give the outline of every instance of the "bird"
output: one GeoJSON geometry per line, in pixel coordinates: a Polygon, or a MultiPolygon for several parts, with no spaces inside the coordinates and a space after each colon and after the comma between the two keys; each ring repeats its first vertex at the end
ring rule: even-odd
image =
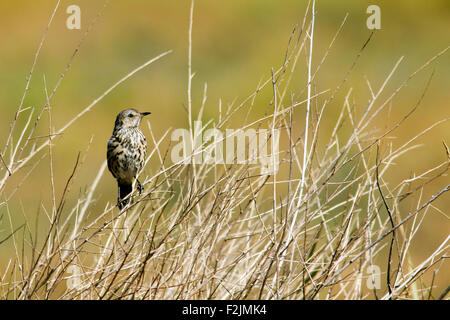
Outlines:
{"type": "Polygon", "coordinates": [[[117,204],[120,210],[129,203],[131,197],[126,197],[131,194],[133,190],[133,185],[136,180],[137,188],[141,195],[143,187],[138,177],[144,166],[147,148],[146,138],[139,127],[143,117],[152,113],[150,112],[140,112],[133,108],[129,108],[122,111],[117,115],[112,135],[109,139],[107,145],[107,162],[109,171],[117,181],[118,187],[118,197],[117,204]]]}

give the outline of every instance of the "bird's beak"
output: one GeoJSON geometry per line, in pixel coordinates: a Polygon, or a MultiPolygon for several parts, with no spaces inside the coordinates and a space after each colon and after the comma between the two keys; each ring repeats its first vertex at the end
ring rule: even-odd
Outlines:
{"type": "Polygon", "coordinates": [[[143,116],[149,115],[152,113],[150,112],[142,112],[140,113],[142,118],[143,117],[145,117],[143,116]]]}

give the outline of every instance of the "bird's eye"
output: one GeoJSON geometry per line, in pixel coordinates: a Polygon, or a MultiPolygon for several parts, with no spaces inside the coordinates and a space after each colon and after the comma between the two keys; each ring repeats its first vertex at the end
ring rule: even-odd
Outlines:
{"type": "Polygon", "coordinates": [[[128,117],[132,118],[134,115],[133,114],[129,114],[128,117]]]}

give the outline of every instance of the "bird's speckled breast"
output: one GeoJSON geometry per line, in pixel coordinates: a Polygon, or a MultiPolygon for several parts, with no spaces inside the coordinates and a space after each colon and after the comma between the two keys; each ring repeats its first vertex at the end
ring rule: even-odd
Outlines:
{"type": "Polygon", "coordinates": [[[108,166],[114,177],[122,183],[131,184],[133,180],[139,173],[143,167],[145,161],[147,145],[146,147],[146,138],[139,128],[125,128],[127,129],[116,130],[111,137],[108,142],[107,158],[108,162],[108,166]]]}

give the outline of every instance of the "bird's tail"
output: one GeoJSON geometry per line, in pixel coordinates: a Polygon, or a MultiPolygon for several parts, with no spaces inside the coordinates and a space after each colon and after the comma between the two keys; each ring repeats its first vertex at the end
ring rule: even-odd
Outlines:
{"type": "Polygon", "coordinates": [[[122,184],[118,183],[119,191],[118,201],[118,205],[119,209],[121,209],[129,203],[130,199],[130,197],[129,196],[126,200],[125,198],[132,192],[132,184],[122,184]]]}

